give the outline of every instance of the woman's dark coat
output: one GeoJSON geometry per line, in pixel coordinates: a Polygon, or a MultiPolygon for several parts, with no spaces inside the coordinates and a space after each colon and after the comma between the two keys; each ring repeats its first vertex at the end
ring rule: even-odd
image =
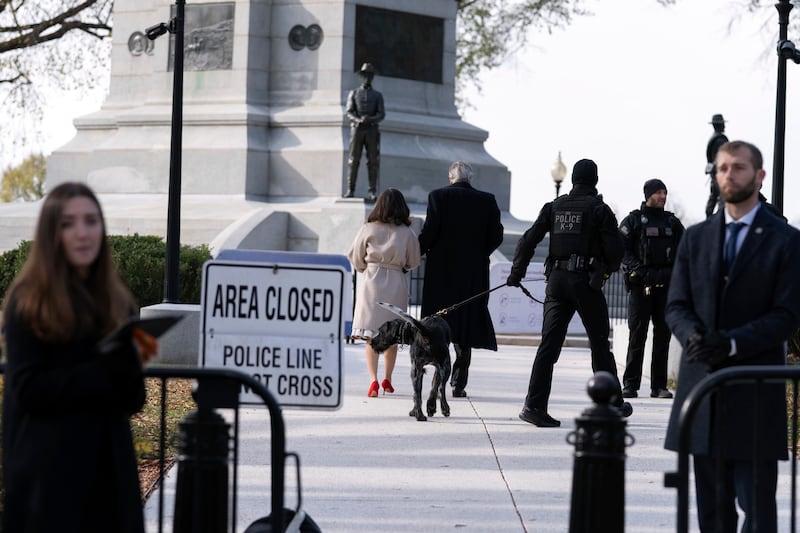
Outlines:
{"type": "Polygon", "coordinates": [[[93,349],[101,334],[87,334],[64,344],[48,344],[39,339],[24,320],[17,316],[13,300],[5,310],[4,325],[7,358],[3,404],[3,474],[6,491],[3,520],[3,532],[50,533],[143,532],[143,517],[138,475],[128,416],[142,408],[144,400],[144,385],[141,367],[132,344],[127,342],[115,352],[101,357],[93,349]]]}
{"type": "MultiPolygon", "coordinates": [[[[429,194],[426,219],[419,236],[421,253],[427,255],[423,292],[422,315],[427,316],[465,300],[489,289],[489,256],[503,241],[503,227],[500,220],[500,211],[493,194],[477,190],[467,182],[457,182],[446,187],[435,190],[429,194]]],[[[444,316],[452,330],[452,342],[463,347],[497,350],[495,334],[488,308],[488,294],[444,316]]]]}

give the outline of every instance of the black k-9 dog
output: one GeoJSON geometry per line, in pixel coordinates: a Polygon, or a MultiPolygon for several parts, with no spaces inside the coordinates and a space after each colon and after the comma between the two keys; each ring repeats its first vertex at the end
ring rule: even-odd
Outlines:
{"type": "Polygon", "coordinates": [[[419,421],[428,420],[421,408],[422,381],[426,365],[432,365],[436,368],[426,406],[428,416],[433,416],[436,412],[437,393],[440,400],[442,416],[449,417],[450,411],[445,392],[451,369],[449,346],[451,339],[449,325],[442,317],[435,315],[417,320],[398,308],[381,302],[381,305],[404,317],[386,322],[379,328],[378,333],[371,339],[371,347],[380,354],[394,344],[410,344],[411,373],[414,395],[414,408],[408,413],[419,421]]]}

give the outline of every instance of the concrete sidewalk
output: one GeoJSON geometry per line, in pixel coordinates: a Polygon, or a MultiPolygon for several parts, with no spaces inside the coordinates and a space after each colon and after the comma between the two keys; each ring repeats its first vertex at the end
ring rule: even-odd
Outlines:
{"type": "MultiPolygon", "coordinates": [[[[284,410],[288,450],[300,454],[303,507],[325,533],[382,532],[436,532],[456,529],[477,532],[563,532],[568,531],[574,448],[565,439],[575,427],[574,419],[591,403],[586,393],[586,381],[592,376],[588,348],[565,348],[555,370],[549,413],[563,422],[560,428],[538,428],[519,420],[535,347],[502,345],[498,352],[474,351],[467,398],[451,398],[451,417],[437,415],[421,423],[407,415],[412,406],[408,351],[401,351],[393,380],[396,393],[368,399],[363,343],[345,347],[345,397],[339,411],[284,410]]],[[[634,443],[627,448],[625,497],[626,531],[639,533],[675,531],[676,490],[663,488],[663,474],[676,468],[676,455],[662,449],[665,427],[672,401],[646,397],[632,400],[634,411],[626,427],[634,443]]],[[[256,519],[269,514],[269,429],[265,409],[243,410],[239,477],[238,532],[256,519]]],[[[290,460],[287,468],[286,505],[296,506],[295,468],[290,460]]],[[[166,530],[171,532],[174,478],[165,486],[166,530]]],[[[157,494],[147,504],[148,531],[153,533],[157,494]]],[[[642,391],[649,391],[649,382],[643,382],[642,391]]],[[[789,503],[778,503],[785,510],[789,503]]]]}

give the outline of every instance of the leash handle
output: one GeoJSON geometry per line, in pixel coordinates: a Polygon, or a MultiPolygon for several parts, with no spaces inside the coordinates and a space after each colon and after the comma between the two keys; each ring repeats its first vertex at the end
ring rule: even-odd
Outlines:
{"type": "Polygon", "coordinates": [[[527,290],[524,286],[520,285],[519,287],[525,295],[531,299],[532,300],[540,304],[544,305],[544,303],[533,296],[528,289],[527,290]]]}

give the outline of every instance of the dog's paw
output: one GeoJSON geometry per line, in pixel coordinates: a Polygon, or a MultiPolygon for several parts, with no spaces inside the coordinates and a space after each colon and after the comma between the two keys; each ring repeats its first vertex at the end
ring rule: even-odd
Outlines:
{"type": "Polygon", "coordinates": [[[441,408],[442,414],[445,417],[449,417],[450,415],[450,410],[449,405],[445,404],[443,404],[441,408]]]}
{"type": "Polygon", "coordinates": [[[433,401],[429,400],[426,405],[426,409],[427,413],[430,417],[434,416],[436,412],[436,400],[434,399],[433,401]]]}
{"type": "Polygon", "coordinates": [[[409,416],[415,417],[417,421],[426,421],[427,417],[423,414],[422,410],[414,408],[409,412],[409,416]]]}

